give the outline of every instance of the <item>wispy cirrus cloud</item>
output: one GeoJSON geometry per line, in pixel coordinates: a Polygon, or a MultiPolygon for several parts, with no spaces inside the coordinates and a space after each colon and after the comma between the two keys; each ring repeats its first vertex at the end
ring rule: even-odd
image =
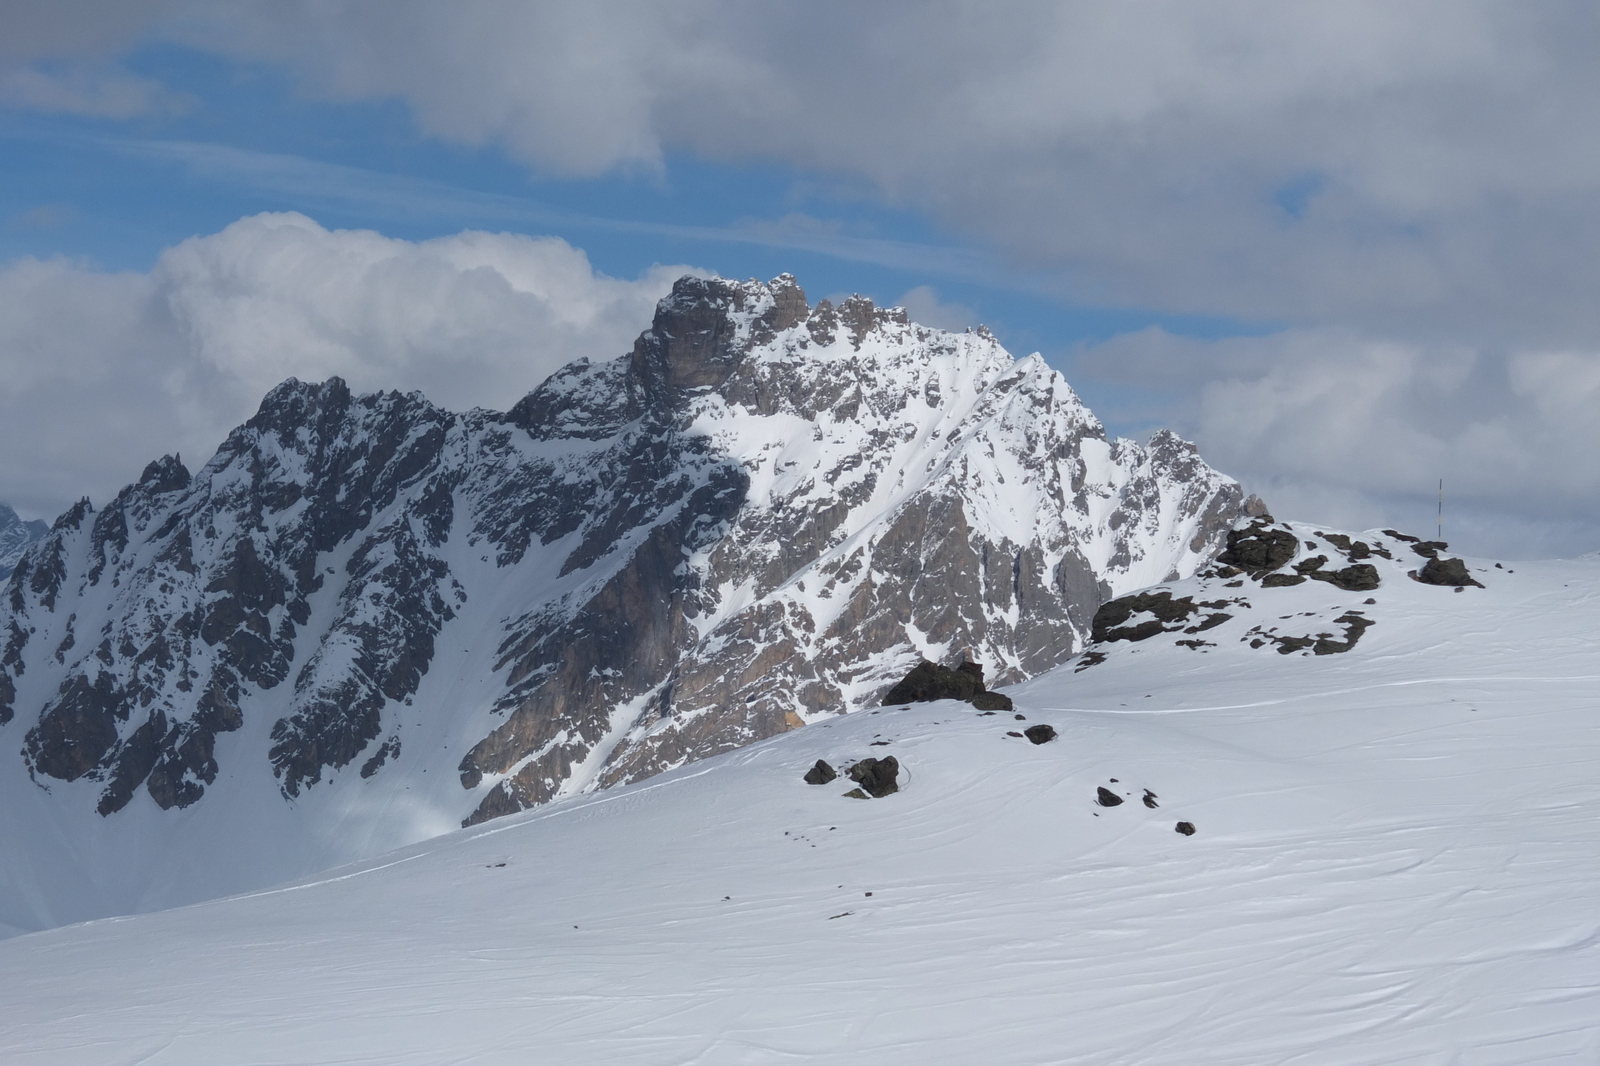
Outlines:
{"type": "Polygon", "coordinates": [[[731,243],[803,251],[848,261],[989,282],[1006,273],[991,255],[967,247],[931,245],[853,234],[836,224],[793,212],[772,219],[744,218],[722,226],[701,226],[575,213],[506,194],[485,192],[414,176],[400,175],[280,153],[270,153],[204,142],[98,137],[76,138],[113,153],[173,163],[200,177],[295,198],[311,209],[329,206],[361,208],[365,212],[409,219],[419,215],[451,220],[467,217],[489,222],[563,231],[601,231],[652,236],[710,244],[731,243]]]}

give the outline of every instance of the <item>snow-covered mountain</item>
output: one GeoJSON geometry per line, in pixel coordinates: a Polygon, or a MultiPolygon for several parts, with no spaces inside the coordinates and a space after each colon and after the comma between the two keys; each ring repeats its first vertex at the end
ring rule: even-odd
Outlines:
{"type": "Polygon", "coordinates": [[[43,521],[23,521],[9,505],[0,503],[0,580],[8,578],[28,547],[43,537],[48,527],[43,521]]]}
{"type": "Polygon", "coordinates": [[[1140,591],[1106,607],[1091,654],[1011,689],[1017,716],[946,702],[890,707],[827,720],[645,781],[516,815],[289,886],[181,910],[54,930],[0,943],[0,1058],[8,1064],[296,1062],[652,1064],[816,1063],[1208,1066],[1384,1066],[1435,1063],[1589,1066],[1600,1056],[1600,745],[1595,684],[1600,674],[1600,560],[1453,566],[1445,548],[1380,531],[1358,533],[1263,521],[1238,528],[1226,556],[1194,578],[1140,591]],[[809,768],[893,754],[900,790],[877,800],[847,798],[848,780],[806,784],[809,768]],[[1042,724],[1058,735],[1036,745],[1023,732],[1042,724]]]}
{"type": "Polygon", "coordinates": [[[600,786],[622,785],[874,702],[917,659],[981,661],[991,684],[1017,683],[1079,652],[1104,598],[1193,571],[1213,555],[1246,503],[1238,487],[1167,432],[1145,445],[1110,439],[1062,378],[1036,356],[1016,361],[983,329],[959,335],[921,327],[862,298],[813,308],[787,275],[767,284],[683,278],[629,354],[607,363],[574,362],[506,412],[446,413],[418,394],[352,395],[342,382],[282,384],[198,473],[164,457],[100,511],[85,501],[66,512],[15,568],[0,608],[0,734],[14,754],[0,759],[8,867],[0,873],[0,921],[22,928],[191,900],[280,880],[600,786]]]}

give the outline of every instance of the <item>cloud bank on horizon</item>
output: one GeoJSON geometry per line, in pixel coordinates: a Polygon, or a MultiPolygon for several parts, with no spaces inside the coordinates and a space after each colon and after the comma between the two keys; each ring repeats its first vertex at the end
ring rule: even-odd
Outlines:
{"type": "MultiPolygon", "coordinates": [[[[156,40],[289,74],[301,92],[335,105],[401,100],[422,134],[579,181],[634,171],[648,182],[675,152],[721,162],[755,161],[836,180],[990,251],[1064,302],[1229,317],[1256,325],[1251,336],[1198,340],[1146,329],[1063,353],[1069,375],[1137,391],[1122,418],[1172,423],[1287,514],[1357,526],[1396,521],[1442,476],[1458,501],[1456,539],[1464,547],[1521,556],[1594,549],[1600,475],[1588,470],[1600,423],[1600,124],[1592,107],[1600,82],[1590,49],[1600,14],[1589,4],[1192,2],[813,5],[788,8],[707,0],[654,3],[101,3],[23,3],[0,55],[0,105],[43,113],[152,118],[197,103],[124,62],[133,49],[156,40]]],[[[622,281],[599,277],[570,245],[473,233],[422,244],[255,217],[172,249],[148,275],[113,275],[59,262],[13,261],[0,279],[0,323],[7,436],[33,438],[34,471],[0,471],[0,491],[27,505],[94,468],[87,441],[53,444],[48,422],[26,416],[71,381],[89,382],[78,419],[93,411],[106,449],[140,443],[127,388],[177,417],[194,439],[238,420],[243,397],[263,379],[343,373],[359,384],[423,388],[442,402],[485,402],[529,388],[528,370],[574,354],[621,354],[668,270],[622,281]],[[546,288],[523,291],[507,279],[526,258],[546,288]],[[280,257],[260,244],[270,230],[297,249],[280,257]],[[564,318],[552,301],[571,291],[582,311],[564,318]],[[59,328],[39,316],[61,307],[59,328]]],[[[921,285],[904,302],[958,318],[921,285]]]]}

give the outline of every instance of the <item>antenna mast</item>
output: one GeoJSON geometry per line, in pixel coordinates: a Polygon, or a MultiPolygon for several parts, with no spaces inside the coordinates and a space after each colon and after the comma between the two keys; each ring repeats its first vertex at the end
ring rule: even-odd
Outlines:
{"type": "Polygon", "coordinates": [[[1442,511],[1443,489],[1443,482],[1441,478],[1439,482],[1438,501],[1437,534],[1436,539],[1442,541],[1442,511]]]}

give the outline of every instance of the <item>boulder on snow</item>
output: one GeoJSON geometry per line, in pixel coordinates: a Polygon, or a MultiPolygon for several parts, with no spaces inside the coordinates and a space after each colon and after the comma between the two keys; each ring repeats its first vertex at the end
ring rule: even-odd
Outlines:
{"type": "Polygon", "coordinates": [[[1156,794],[1147,788],[1144,793],[1143,802],[1147,808],[1154,809],[1158,807],[1157,798],[1156,794]]]}
{"type": "Polygon", "coordinates": [[[883,705],[954,699],[971,703],[980,710],[1010,710],[1013,704],[1009,697],[987,691],[985,687],[983,666],[969,661],[953,669],[924,660],[920,662],[895,686],[884,696],[883,705]]]}
{"type": "Polygon", "coordinates": [[[1042,745],[1055,739],[1057,734],[1053,727],[1047,724],[1039,724],[1030,727],[1024,731],[1023,735],[1035,745],[1042,745]]]}
{"type": "Polygon", "coordinates": [[[1123,798],[1103,786],[1099,786],[1097,790],[1097,801],[1100,806],[1107,807],[1112,807],[1120,805],[1124,802],[1123,798]]]}
{"type": "Polygon", "coordinates": [[[897,779],[899,768],[898,760],[891,755],[882,759],[866,758],[849,767],[846,774],[872,797],[879,798],[898,791],[897,779]]]}
{"type": "Polygon", "coordinates": [[[1196,829],[1192,822],[1180,821],[1175,825],[1175,831],[1186,836],[1191,836],[1195,834],[1196,829]]]}
{"type": "Polygon", "coordinates": [[[974,664],[962,663],[963,667],[971,666],[975,669],[953,669],[924,660],[920,662],[895,686],[884,696],[883,705],[953,699],[969,701],[977,694],[985,691],[981,668],[974,664]]]}
{"type": "Polygon", "coordinates": [[[826,784],[837,778],[837,772],[826,761],[819,759],[815,764],[804,776],[804,781],[809,784],[816,785],[826,784]]]}
{"type": "Polygon", "coordinates": [[[1447,586],[1459,586],[1472,585],[1480,588],[1485,587],[1471,577],[1463,561],[1459,558],[1440,559],[1436,557],[1429,560],[1416,575],[1418,581],[1432,585],[1447,586]]]}

